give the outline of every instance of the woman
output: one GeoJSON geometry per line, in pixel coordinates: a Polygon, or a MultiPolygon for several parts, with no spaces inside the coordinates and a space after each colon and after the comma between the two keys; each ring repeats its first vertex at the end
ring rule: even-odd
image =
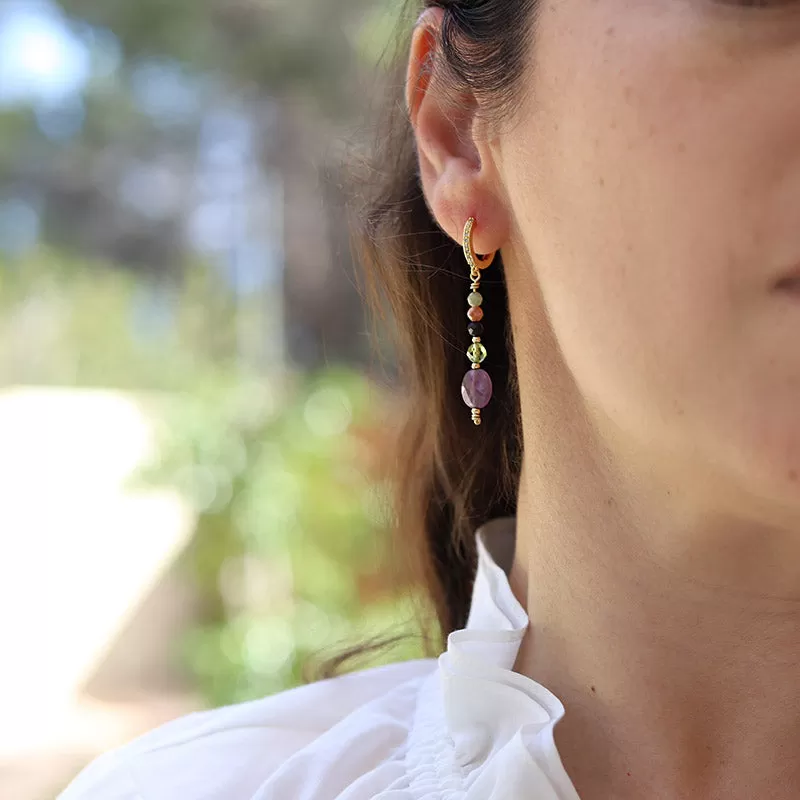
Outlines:
{"type": "Polygon", "coordinates": [[[404,532],[421,531],[442,624],[451,634],[443,657],[337,678],[259,702],[183,719],[96,763],[64,794],[64,800],[248,799],[253,800],[518,800],[705,798],[785,800],[800,794],[800,331],[800,2],[736,0],[431,0],[413,30],[403,117],[377,162],[391,171],[387,192],[362,214],[374,278],[393,303],[404,337],[415,410],[407,431],[399,509],[404,532]],[[473,218],[464,253],[499,254],[468,267],[460,252],[465,223],[473,218]],[[517,516],[510,530],[473,530],[486,519],[517,516]]]}

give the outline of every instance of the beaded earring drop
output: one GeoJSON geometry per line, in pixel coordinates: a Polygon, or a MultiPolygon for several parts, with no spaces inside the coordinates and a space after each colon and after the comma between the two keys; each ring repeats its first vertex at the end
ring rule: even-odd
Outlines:
{"type": "Polygon", "coordinates": [[[472,409],[472,420],[476,426],[481,424],[481,410],[489,404],[493,394],[493,387],[491,376],[481,367],[488,354],[481,340],[484,329],[482,322],[484,315],[483,306],[483,298],[479,291],[481,276],[480,271],[489,267],[494,261],[495,253],[484,256],[477,255],[473,246],[473,232],[476,222],[475,218],[470,217],[465,226],[463,236],[463,249],[466,260],[470,268],[471,292],[468,298],[469,311],[467,315],[469,320],[468,332],[472,339],[472,343],[467,352],[467,356],[472,363],[472,367],[465,376],[462,383],[462,397],[467,406],[472,409]]]}

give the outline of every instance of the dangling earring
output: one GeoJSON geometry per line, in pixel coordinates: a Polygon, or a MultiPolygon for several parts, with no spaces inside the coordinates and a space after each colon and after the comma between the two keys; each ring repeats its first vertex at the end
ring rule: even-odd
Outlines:
{"type": "Polygon", "coordinates": [[[463,236],[463,248],[465,257],[470,268],[471,292],[468,298],[469,310],[467,315],[469,320],[468,332],[472,339],[472,343],[467,352],[467,356],[472,363],[472,367],[465,376],[462,383],[462,397],[467,406],[472,409],[472,420],[476,426],[481,424],[481,410],[489,404],[493,394],[493,384],[490,376],[481,366],[487,356],[487,352],[481,340],[484,328],[482,322],[484,315],[482,306],[483,298],[479,291],[481,276],[480,271],[486,269],[493,263],[496,253],[484,256],[477,255],[473,246],[473,230],[476,223],[475,218],[470,218],[465,225],[463,236]]]}

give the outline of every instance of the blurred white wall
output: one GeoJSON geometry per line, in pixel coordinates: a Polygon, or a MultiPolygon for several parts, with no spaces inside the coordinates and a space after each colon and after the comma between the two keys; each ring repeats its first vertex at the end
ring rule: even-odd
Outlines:
{"type": "MultiPolygon", "coordinates": [[[[36,800],[42,778],[43,766],[71,758],[74,764],[192,706],[192,701],[178,696],[170,699],[168,687],[155,698],[151,678],[160,666],[170,671],[171,647],[190,614],[190,600],[170,577],[170,569],[191,535],[192,515],[176,493],[131,486],[130,479],[154,452],[154,426],[143,403],[118,392],[63,389],[18,388],[0,392],[0,629],[3,641],[0,662],[0,797],[36,800]],[[86,681],[95,680],[101,666],[104,703],[85,695],[86,681]]],[[[58,778],[55,766],[50,781],[58,778]]]]}

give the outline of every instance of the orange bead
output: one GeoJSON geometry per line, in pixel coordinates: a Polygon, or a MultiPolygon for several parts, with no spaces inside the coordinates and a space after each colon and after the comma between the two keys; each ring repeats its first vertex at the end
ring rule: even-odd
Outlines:
{"type": "Polygon", "coordinates": [[[477,306],[470,308],[467,315],[469,319],[473,322],[479,322],[483,319],[484,313],[481,307],[477,306]]]}

